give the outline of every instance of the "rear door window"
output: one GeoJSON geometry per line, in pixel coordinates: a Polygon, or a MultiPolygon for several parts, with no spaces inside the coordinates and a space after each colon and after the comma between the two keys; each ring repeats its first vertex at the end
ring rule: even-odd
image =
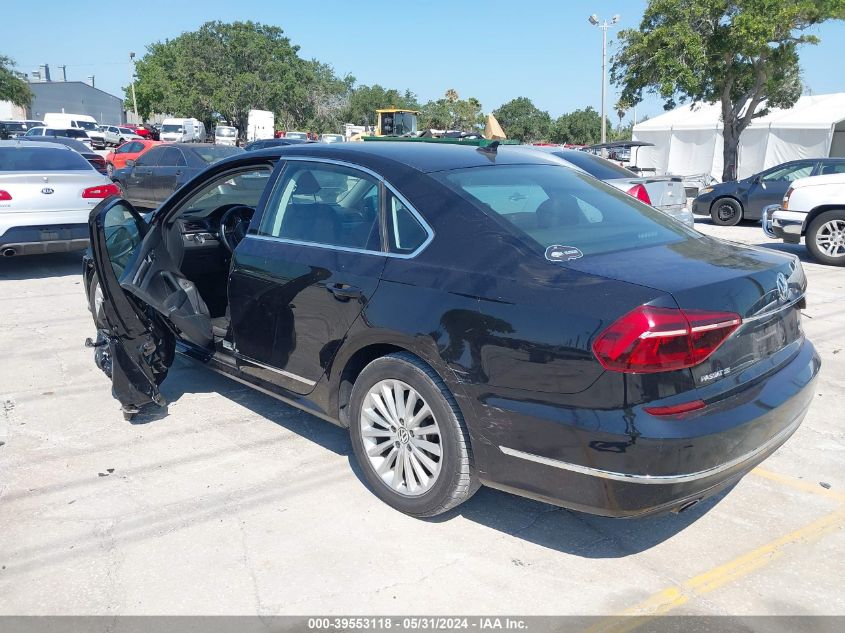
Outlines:
{"type": "Polygon", "coordinates": [[[551,246],[575,246],[585,255],[605,253],[677,242],[698,235],[669,216],[638,201],[632,197],[589,176],[562,166],[544,165],[504,165],[472,168],[443,172],[434,175],[485,213],[502,222],[535,248],[544,250],[551,246]]]}

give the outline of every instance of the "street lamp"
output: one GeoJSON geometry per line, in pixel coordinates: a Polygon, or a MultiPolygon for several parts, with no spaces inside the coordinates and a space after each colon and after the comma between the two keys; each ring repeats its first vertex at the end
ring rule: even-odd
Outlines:
{"type": "Polygon", "coordinates": [[[588,19],[589,23],[602,29],[602,70],[601,93],[601,142],[603,145],[606,141],[606,116],[605,112],[606,86],[607,81],[606,74],[607,30],[613,25],[618,24],[620,17],[618,14],[613,16],[610,22],[606,20],[602,23],[596,14],[591,14],[588,19]]]}
{"type": "Polygon", "coordinates": [[[133,106],[135,118],[135,124],[139,123],[138,118],[138,112],[136,96],[135,89],[135,61],[134,63],[135,53],[130,51],[129,55],[131,67],[131,87],[133,102],[133,106]]]}

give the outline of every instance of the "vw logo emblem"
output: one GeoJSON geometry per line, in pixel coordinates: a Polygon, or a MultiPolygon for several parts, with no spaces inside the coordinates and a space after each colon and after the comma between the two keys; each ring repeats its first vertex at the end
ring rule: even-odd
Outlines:
{"type": "Polygon", "coordinates": [[[54,193],[54,189],[47,187],[46,187],[41,190],[41,192],[42,194],[49,195],[54,193]]]}
{"type": "Polygon", "coordinates": [[[401,443],[405,444],[409,443],[410,439],[410,435],[408,431],[403,427],[398,427],[398,438],[401,443]]]}
{"type": "Polygon", "coordinates": [[[776,280],[778,294],[781,300],[785,301],[788,297],[788,283],[786,278],[783,273],[778,273],[776,280]]]}

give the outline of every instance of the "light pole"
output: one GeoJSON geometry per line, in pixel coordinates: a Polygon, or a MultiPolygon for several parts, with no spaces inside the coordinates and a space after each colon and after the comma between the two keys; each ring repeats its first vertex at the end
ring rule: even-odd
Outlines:
{"type": "Polygon", "coordinates": [[[130,51],[129,55],[131,67],[131,87],[133,102],[133,106],[135,118],[135,124],[138,124],[138,112],[136,96],[135,91],[135,62],[134,64],[135,53],[130,51]]]}
{"type": "Polygon", "coordinates": [[[613,25],[617,24],[620,18],[618,14],[613,16],[610,22],[606,20],[602,23],[596,14],[592,14],[588,19],[593,26],[598,26],[602,31],[602,57],[601,104],[601,142],[603,145],[606,141],[606,112],[605,108],[606,90],[606,64],[607,42],[607,30],[613,25]]]}

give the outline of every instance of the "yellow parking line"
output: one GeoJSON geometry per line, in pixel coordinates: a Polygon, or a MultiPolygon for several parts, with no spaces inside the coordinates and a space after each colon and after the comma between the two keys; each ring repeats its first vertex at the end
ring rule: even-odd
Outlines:
{"type": "Polygon", "coordinates": [[[784,485],[798,490],[829,498],[841,502],[845,503],[845,494],[839,493],[822,487],[818,485],[783,475],[758,467],[750,472],[755,475],[784,485]]]}
{"type": "Polygon", "coordinates": [[[686,603],[691,599],[708,593],[732,581],[745,576],[783,555],[785,548],[800,543],[806,543],[840,527],[845,521],[845,509],[840,509],[788,534],[710,570],[696,576],[674,587],[670,587],[655,594],[644,601],[624,611],[619,616],[608,618],[589,628],[585,633],[623,633],[636,629],[655,617],[668,612],[686,603]]]}

